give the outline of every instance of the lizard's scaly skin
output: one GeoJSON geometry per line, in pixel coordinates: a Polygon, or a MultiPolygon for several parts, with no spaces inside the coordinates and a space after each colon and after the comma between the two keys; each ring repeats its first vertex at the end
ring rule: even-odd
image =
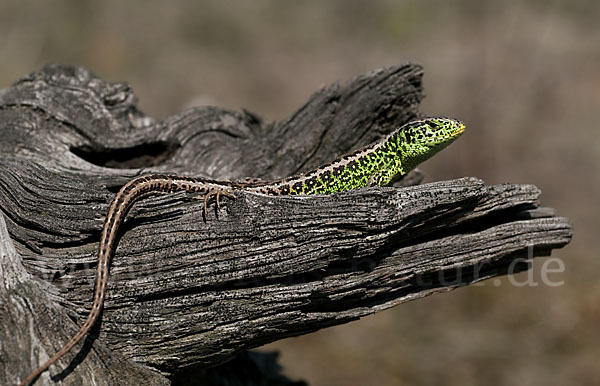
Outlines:
{"type": "Polygon", "coordinates": [[[109,271],[109,264],[115,244],[117,232],[127,213],[136,200],[153,192],[170,192],[182,191],[203,194],[205,213],[208,199],[214,197],[218,206],[220,196],[235,198],[233,192],[242,190],[271,195],[287,195],[330,194],[370,186],[385,186],[397,178],[406,174],[420,163],[429,158],[460,136],[466,127],[461,121],[440,117],[434,117],[411,122],[401,127],[382,140],[349,154],[309,172],[279,180],[268,182],[232,182],[186,177],[163,175],[151,175],[138,177],[130,181],[120,189],[110,204],[101,234],[94,294],[91,310],[78,332],[50,359],[22,380],[20,386],[28,385],[50,366],[64,355],[86,335],[94,324],[102,310],[109,271]]]}

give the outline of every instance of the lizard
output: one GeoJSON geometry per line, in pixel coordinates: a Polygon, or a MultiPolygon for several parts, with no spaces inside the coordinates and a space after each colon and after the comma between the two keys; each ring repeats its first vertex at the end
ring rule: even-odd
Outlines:
{"type": "Polygon", "coordinates": [[[20,386],[29,385],[54,363],[73,348],[90,330],[97,320],[103,307],[109,272],[109,266],[115,246],[118,231],[129,210],[137,200],[153,193],[170,193],[182,191],[198,195],[204,199],[204,214],[206,211],[209,200],[214,198],[218,208],[222,197],[235,199],[235,191],[245,191],[268,195],[294,195],[331,194],[371,186],[385,186],[404,175],[451,143],[463,133],[465,125],[458,120],[442,117],[432,117],[412,121],[403,125],[379,141],[340,157],[334,161],[308,172],[281,179],[270,181],[257,180],[242,182],[220,181],[208,179],[159,174],[153,174],[136,177],[124,185],[114,197],[110,204],[102,229],[99,246],[92,307],[85,321],[75,335],[55,354],[43,364],[21,381],[20,386]]]}

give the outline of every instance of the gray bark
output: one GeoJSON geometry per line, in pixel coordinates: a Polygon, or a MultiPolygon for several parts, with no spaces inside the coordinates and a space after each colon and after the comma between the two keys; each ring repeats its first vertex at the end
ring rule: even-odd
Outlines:
{"type": "MultiPolygon", "coordinates": [[[[570,242],[572,231],[568,220],[539,205],[540,190],[530,185],[487,186],[475,177],[409,187],[369,188],[328,196],[298,197],[269,197],[243,192],[202,216],[203,203],[180,194],[154,196],[137,203],[126,220],[112,263],[105,310],[92,334],[41,377],[36,384],[164,384],[197,376],[199,370],[224,363],[244,350],[287,337],[354,320],[410,300],[531,267],[524,258],[547,255],[570,242]]],[[[349,150],[374,141],[417,115],[422,94],[420,66],[406,65],[376,71],[318,91],[286,121],[272,123],[246,111],[235,112],[213,107],[195,108],[157,122],[136,109],[136,99],[127,83],[107,84],[83,68],[48,66],[0,92],[0,245],[0,384],[14,384],[55,352],[79,329],[91,305],[97,244],[107,206],[117,189],[137,174],[158,172],[226,179],[281,177],[318,166],[349,150]]],[[[231,362],[200,372],[205,382],[219,383],[231,362]]],[[[419,182],[421,175],[417,172],[402,180],[405,186],[419,182]]]]}

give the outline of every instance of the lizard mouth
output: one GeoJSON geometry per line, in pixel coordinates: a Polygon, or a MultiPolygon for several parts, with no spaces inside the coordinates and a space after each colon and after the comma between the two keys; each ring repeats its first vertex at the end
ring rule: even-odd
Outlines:
{"type": "Polygon", "coordinates": [[[455,135],[457,136],[461,134],[465,131],[466,126],[461,122],[460,124],[459,122],[458,128],[454,131],[452,133],[453,137],[455,135]]]}

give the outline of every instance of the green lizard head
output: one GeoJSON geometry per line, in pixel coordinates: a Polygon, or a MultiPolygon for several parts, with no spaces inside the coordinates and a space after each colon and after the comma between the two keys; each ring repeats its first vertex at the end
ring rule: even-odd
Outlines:
{"type": "Polygon", "coordinates": [[[396,141],[398,154],[403,172],[406,173],[450,144],[462,134],[465,128],[464,124],[457,120],[441,117],[431,117],[412,122],[399,129],[396,135],[396,141]]]}

